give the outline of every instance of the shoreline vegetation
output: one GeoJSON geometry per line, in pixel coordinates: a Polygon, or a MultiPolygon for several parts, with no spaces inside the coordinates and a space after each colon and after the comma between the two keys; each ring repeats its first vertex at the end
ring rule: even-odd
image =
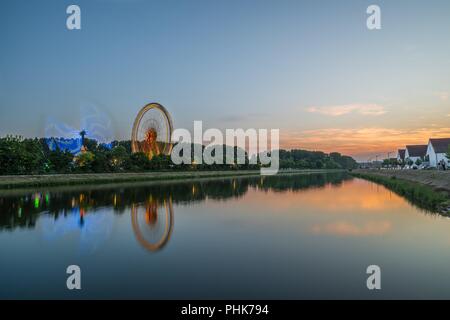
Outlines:
{"type": "Polygon", "coordinates": [[[445,215],[450,215],[450,172],[437,171],[399,170],[354,170],[351,174],[352,176],[368,180],[382,185],[388,188],[394,192],[404,197],[412,203],[423,209],[445,215]]]}
{"type": "MultiPolygon", "coordinates": [[[[30,187],[70,186],[72,185],[103,184],[134,182],[162,182],[175,180],[180,181],[187,181],[201,179],[207,179],[233,177],[243,177],[260,176],[260,170],[225,170],[223,171],[166,171],[154,172],[132,173],[99,173],[77,174],[36,175],[20,175],[0,176],[0,190],[5,189],[14,189],[30,187]]],[[[325,173],[346,172],[342,169],[306,169],[302,170],[280,170],[277,175],[309,174],[320,173],[325,173]]]]}
{"type": "MultiPolygon", "coordinates": [[[[208,151],[214,159],[214,163],[210,164],[200,157],[204,157],[206,149],[211,148],[203,145],[186,144],[186,148],[182,148],[177,152],[179,156],[186,156],[187,160],[180,164],[173,164],[171,156],[164,154],[159,154],[152,157],[142,152],[132,152],[131,140],[113,141],[107,145],[85,137],[82,131],[79,139],[62,140],[55,138],[25,139],[21,137],[8,136],[0,139],[0,176],[11,175],[85,174],[110,173],[125,173],[171,171],[191,171],[258,170],[266,165],[261,162],[261,154],[250,156],[245,150],[235,146],[216,146],[208,151]],[[200,147],[203,155],[197,156],[193,151],[200,147]],[[227,154],[233,154],[234,159],[228,159],[227,154]],[[190,151],[190,156],[182,153],[190,151]]],[[[285,150],[279,149],[279,168],[284,169],[354,169],[358,167],[357,162],[352,158],[337,152],[325,153],[320,151],[294,150],[285,150]]]]}

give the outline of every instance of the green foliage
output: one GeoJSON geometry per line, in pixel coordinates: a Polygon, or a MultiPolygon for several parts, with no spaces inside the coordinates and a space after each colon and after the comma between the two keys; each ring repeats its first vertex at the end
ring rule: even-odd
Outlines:
{"type": "Polygon", "coordinates": [[[44,165],[45,161],[42,146],[38,139],[23,139],[22,137],[14,136],[8,136],[4,138],[0,138],[0,174],[4,175],[7,174],[38,174],[44,172],[44,165]]]}
{"type": "Polygon", "coordinates": [[[85,146],[87,150],[91,151],[95,151],[97,150],[99,146],[97,141],[92,139],[84,138],[84,146],[85,146]]]}
{"type": "Polygon", "coordinates": [[[123,170],[124,166],[126,163],[129,157],[129,155],[126,150],[125,147],[119,145],[113,148],[110,153],[111,159],[111,163],[112,167],[116,170],[123,170]]]}
{"type": "MultiPolygon", "coordinates": [[[[225,157],[230,147],[223,145],[223,164],[215,164],[209,165],[197,163],[193,164],[174,165],[169,156],[163,155],[155,156],[150,161],[144,153],[131,153],[131,141],[115,141],[111,143],[112,150],[92,139],[84,137],[84,147],[88,150],[76,156],[67,151],[58,150],[50,151],[44,139],[23,139],[19,137],[8,136],[0,139],[0,175],[12,174],[69,173],[86,173],[93,172],[98,173],[121,172],[141,172],[151,170],[159,171],[170,170],[200,170],[240,170],[259,169],[261,165],[258,157],[258,164],[251,164],[245,151],[245,164],[237,164],[237,147],[234,148],[235,164],[226,164],[225,157]]],[[[322,152],[299,150],[279,150],[280,160],[280,168],[305,169],[352,169],[357,167],[356,161],[350,157],[335,152],[328,155],[322,152]]]]}
{"type": "Polygon", "coordinates": [[[113,171],[113,168],[111,167],[110,160],[110,155],[109,150],[104,150],[104,148],[103,147],[99,147],[99,151],[98,149],[94,154],[94,158],[90,166],[90,168],[93,172],[100,173],[108,173],[113,171]]]}
{"type": "Polygon", "coordinates": [[[160,170],[169,168],[172,163],[170,157],[171,156],[163,155],[156,155],[158,156],[154,156],[150,161],[150,169],[156,170],[160,170]]]}
{"type": "Polygon", "coordinates": [[[434,212],[442,211],[442,207],[447,205],[449,200],[448,195],[444,192],[437,192],[428,186],[396,178],[395,176],[390,177],[386,177],[363,173],[353,173],[354,176],[366,179],[383,185],[398,194],[404,197],[416,205],[422,208],[434,212]]]}
{"type": "Polygon", "coordinates": [[[139,153],[135,153],[131,154],[129,158],[125,164],[125,169],[128,171],[137,171],[148,170],[150,167],[150,161],[147,156],[143,153],[141,152],[137,152],[139,153]]]}
{"type": "Polygon", "coordinates": [[[401,164],[399,162],[396,158],[391,158],[389,159],[384,159],[382,163],[382,166],[385,167],[396,167],[401,164]]]}
{"type": "Polygon", "coordinates": [[[352,158],[348,156],[344,156],[339,153],[335,152],[330,153],[329,155],[322,152],[315,151],[297,150],[286,151],[281,149],[279,153],[280,157],[280,168],[305,169],[352,169],[357,168],[357,162],[352,158]]]}
{"type": "Polygon", "coordinates": [[[120,146],[124,147],[127,153],[129,154],[133,153],[131,151],[131,141],[129,140],[125,140],[127,141],[113,141],[112,143],[112,147],[120,146]]]}
{"type": "Polygon", "coordinates": [[[73,155],[68,151],[62,151],[58,149],[54,151],[50,151],[47,155],[47,168],[49,172],[54,173],[69,173],[72,169],[73,155]]]}
{"type": "Polygon", "coordinates": [[[446,155],[447,159],[449,159],[450,161],[450,144],[447,150],[446,155]]]}
{"type": "Polygon", "coordinates": [[[94,163],[95,156],[93,152],[88,151],[78,155],[75,159],[75,163],[76,163],[78,169],[82,172],[91,172],[93,163],[94,163]]]}

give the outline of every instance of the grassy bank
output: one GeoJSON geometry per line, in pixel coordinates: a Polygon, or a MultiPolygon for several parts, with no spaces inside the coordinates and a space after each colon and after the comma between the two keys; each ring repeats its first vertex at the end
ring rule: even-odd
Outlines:
{"type": "MultiPolygon", "coordinates": [[[[96,174],[77,174],[55,175],[39,175],[17,176],[0,176],[0,189],[12,189],[28,187],[57,186],[61,186],[89,184],[103,184],[133,182],[163,181],[174,180],[189,180],[203,178],[216,178],[227,177],[250,176],[260,176],[260,170],[237,170],[235,171],[194,171],[172,172],[122,173],[96,174]]],[[[291,171],[280,171],[279,174],[304,174],[317,173],[338,172],[343,170],[293,170],[291,171]]]]}
{"type": "MultiPolygon", "coordinates": [[[[449,210],[450,204],[450,193],[445,189],[434,187],[429,184],[425,184],[415,180],[408,180],[396,177],[398,175],[383,172],[373,171],[365,170],[367,171],[358,171],[352,172],[353,176],[361,178],[378,183],[385,186],[394,192],[408,199],[411,203],[429,211],[436,212],[443,214],[450,214],[449,210]]],[[[403,174],[404,177],[407,174],[403,174]]]]}

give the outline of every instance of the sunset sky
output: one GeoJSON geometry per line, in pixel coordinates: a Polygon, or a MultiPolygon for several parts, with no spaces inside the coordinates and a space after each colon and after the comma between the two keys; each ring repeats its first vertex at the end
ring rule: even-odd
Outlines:
{"type": "Polygon", "coordinates": [[[281,147],[343,152],[363,161],[377,154],[382,158],[406,144],[425,144],[429,137],[450,137],[450,0],[421,1],[409,0],[376,1],[354,0],[339,1],[261,0],[192,0],[146,1],[142,0],[36,1],[1,1],[0,20],[0,135],[44,136],[46,124],[51,118],[75,129],[80,129],[83,106],[94,106],[111,125],[115,139],[129,139],[134,118],[141,107],[150,102],[160,102],[172,113],[175,128],[192,129],[194,120],[202,120],[205,128],[280,128],[281,147]],[[66,27],[66,7],[73,3],[81,6],[82,30],[69,31],[66,27]],[[366,8],[372,4],[379,4],[382,15],[382,30],[371,31],[366,28],[366,8]]]}

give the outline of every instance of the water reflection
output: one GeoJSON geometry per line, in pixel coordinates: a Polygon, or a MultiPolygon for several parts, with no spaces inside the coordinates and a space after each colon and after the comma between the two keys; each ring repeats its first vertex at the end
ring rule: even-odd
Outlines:
{"type": "MultiPolygon", "coordinates": [[[[72,216],[74,212],[78,212],[78,220],[79,228],[83,228],[86,224],[86,215],[95,213],[99,208],[107,207],[117,214],[121,215],[127,212],[133,212],[134,208],[140,208],[141,204],[146,204],[145,211],[153,212],[152,207],[158,207],[165,204],[170,207],[174,204],[185,204],[201,201],[208,199],[221,201],[231,198],[239,198],[245,195],[250,188],[265,191],[283,192],[288,191],[298,191],[316,188],[322,188],[328,184],[337,186],[352,178],[344,173],[336,173],[332,174],[317,174],[290,176],[279,176],[248,178],[226,178],[218,180],[201,180],[194,182],[182,182],[166,184],[154,184],[136,183],[128,185],[102,186],[89,186],[66,188],[49,188],[39,191],[12,191],[4,190],[0,191],[0,230],[12,230],[18,228],[34,228],[38,217],[43,214],[52,216],[55,220],[72,216]]],[[[155,216],[148,215],[150,226],[155,216]]]]}
{"type": "Polygon", "coordinates": [[[352,178],[344,174],[313,175],[309,175],[201,180],[192,182],[140,183],[15,191],[0,191],[0,251],[4,258],[0,266],[0,281],[5,289],[0,291],[0,298],[73,298],[73,293],[65,289],[64,271],[69,264],[78,264],[85,270],[89,285],[80,293],[82,298],[218,299],[333,298],[371,298],[374,293],[367,291],[365,273],[367,265],[376,263],[389,271],[390,289],[382,291],[382,298],[416,297],[417,292],[428,291],[432,297],[448,297],[450,286],[443,286],[450,266],[450,256],[442,253],[448,251],[450,220],[427,215],[388,189],[368,181],[352,178]],[[412,284],[410,278],[419,279],[412,284]],[[34,272],[28,272],[31,264],[34,272]]]}
{"type": "MultiPolygon", "coordinates": [[[[399,197],[392,197],[386,203],[385,195],[370,189],[378,187],[371,183],[368,189],[365,182],[350,181],[352,178],[344,173],[333,174],[319,174],[246,178],[226,178],[218,180],[201,180],[194,182],[184,182],[160,184],[137,184],[108,186],[74,187],[65,190],[52,188],[37,192],[1,191],[0,196],[0,231],[22,228],[35,228],[38,218],[45,238],[52,240],[77,233],[81,247],[90,252],[108,239],[113,228],[114,215],[130,214],[131,225],[135,238],[142,247],[151,252],[161,250],[168,243],[173,230],[174,220],[173,204],[182,205],[206,200],[223,201],[230,198],[239,198],[249,193],[250,189],[257,191],[247,198],[247,203],[252,203],[252,198],[257,204],[262,202],[276,210],[299,204],[311,211],[319,207],[329,212],[347,210],[376,210],[397,208],[405,202],[399,197]],[[294,192],[289,195],[285,195],[282,204],[276,196],[277,192],[294,192]],[[314,188],[322,188],[321,193],[314,192],[314,188]],[[346,188],[337,190],[342,184],[346,184],[346,188]],[[274,201],[269,195],[269,191],[275,196],[274,201]],[[324,199],[333,199],[333,201],[324,201],[324,199]],[[359,193],[361,197],[354,197],[359,193]]],[[[314,234],[348,234],[355,235],[370,234],[377,235],[385,233],[392,228],[389,223],[383,222],[361,224],[357,225],[339,221],[322,225],[314,225],[311,229],[314,234]]]]}
{"type": "Polygon", "coordinates": [[[95,214],[91,213],[87,214],[75,207],[74,210],[63,218],[55,219],[50,215],[43,214],[39,216],[37,227],[45,242],[60,243],[74,236],[77,236],[78,252],[91,254],[104,245],[110,239],[114,224],[114,217],[106,210],[101,209],[95,211],[95,214]]]}
{"type": "Polygon", "coordinates": [[[150,251],[157,251],[163,248],[170,238],[172,232],[174,219],[172,200],[171,197],[161,203],[151,197],[142,205],[137,205],[133,204],[131,207],[131,216],[133,231],[138,242],[146,249],[150,251]]]}

